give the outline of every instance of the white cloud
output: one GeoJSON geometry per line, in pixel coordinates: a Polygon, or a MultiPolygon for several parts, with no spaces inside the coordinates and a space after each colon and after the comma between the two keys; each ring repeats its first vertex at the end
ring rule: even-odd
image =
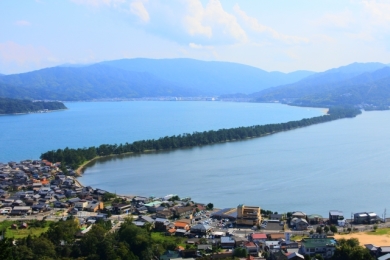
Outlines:
{"type": "Polygon", "coordinates": [[[144,5],[144,1],[134,1],[130,3],[130,11],[135,15],[143,22],[149,22],[150,18],[149,14],[147,10],[144,5]]]}
{"type": "Polygon", "coordinates": [[[367,0],[362,2],[365,8],[371,15],[371,17],[375,23],[384,25],[388,26],[390,21],[390,2],[387,1],[367,0]]]}
{"type": "Polygon", "coordinates": [[[324,26],[328,26],[345,29],[350,27],[355,21],[355,18],[352,13],[348,10],[345,11],[337,13],[327,13],[320,18],[316,23],[317,25],[324,26]]]}
{"type": "Polygon", "coordinates": [[[3,63],[14,63],[19,65],[23,65],[31,63],[38,64],[45,61],[48,61],[48,58],[53,59],[50,53],[46,48],[42,47],[37,47],[30,45],[21,45],[11,41],[7,41],[9,42],[0,43],[0,61],[3,63]]]}
{"type": "Polygon", "coordinates": [[[278,32],[272,28],[259,23],[257,19],[248,15],[242,10],[238,4],[234,5],[234,10],[239,17],[248,25],[250,29],[257,33],[262,34],[269,36],[274,39],[287,43],[301,43],[303,42],[306,43],[310,41],[307,38],[282,34],[278,32]]]}
{"type": "Polygon", "coordinates": [[[212,46],[206,46],[201,44],[191,43],[190,42],[189,47],[193,49],[203,50],[207,49],[205,50],[212,50],[215,48],[212,46]]]}
{"type": "Polygon", "coordinates": [[[95,7],[104,6],[111,6],[115,7],[126,2],[126,0],[70,0],[78,4],[88,5],[91,6],[95,7]]]}
{"type": "Polygon", "coordinates": [[[30,26],[31,24],[31,23],[25,20],[19,20],[15,22],[16,25],[21,26],[30,26]]]}

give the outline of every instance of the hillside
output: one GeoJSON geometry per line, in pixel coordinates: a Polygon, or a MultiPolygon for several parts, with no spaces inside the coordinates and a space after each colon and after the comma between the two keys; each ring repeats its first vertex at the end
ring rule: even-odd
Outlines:
{"type": "Polygon", "coordinates": [[[153,75],[143,72],[133,72],[107,66],[97,64],[84,67],[54,67],[26,73],[10,75],[0,77],[0,96],[4,97],[15,98],[41,99],[54,100],[87,100],[109,98],[133,98],[146,97],[169,96],[195,96],[203,93],[186,88],[179,87],[172,83],[160,79],[153,75]]]}
{"type": "Polygon", "coordinates": [[[26,113],[37,112],[45,110],[53,111],[54,110],[66,109],[66,107],[63,103],[59,102],[45,102],[41,101],[33,102],[29,100],[23,100],[4,98],[0,98],[0,114],[5,114],[26,113]]]}
{"type": "Polygon", "coordinates": [[[375,106],[381,106],[386,104],[390,104],[390,88],[388,79],[390,78],[390,68],[384,64],[378,63],[354,63],[349,65],[319,73],[310,76],[298,82],[292,84],[280,86],[261,91],[252,95],[255,100],[261,102],[267,102],[276,101],[298,105],[307,106],[347,105],[354,105],[371,104],[375,106]]]}
{"type": "Polygon", "coordinates": [[[226,62],[204,61],[189,59],[148,59],[141,58],[137,59],[126,59],[102,62],[101,64],[107,65],[129,71],[143,72],[147,72],[165,80],[173,82],[179,86],[195,89],[202,93],[210,95],[218,95],[240,93],[249,94],[260,90],[279,85],[295,82],[314,73],[309,71],[298,71],[290,73],[274,72],[268,72],[251,66],[235,63],[226,62]]]}
{"type": "Polygon", "coordinates": [[[58,67],[48,68],[21,74],[5,75],[0,77],[0,96],[11,98],[55,100],[73,101],[80,100],[109,99],[122,99],[152,97],[193,97],[241,93],[249,94],[268,87],[297,81],[314,73],[307,71],[298,71],[286,74],[281,72],[267,72],[260,69],[240,64],[224,62],[209,62],[187,59],[171,59],[163,60],[141,59],[128,59],[124,60],[109,61],[91,65],[78,65],[64,64],[58,67]]]}

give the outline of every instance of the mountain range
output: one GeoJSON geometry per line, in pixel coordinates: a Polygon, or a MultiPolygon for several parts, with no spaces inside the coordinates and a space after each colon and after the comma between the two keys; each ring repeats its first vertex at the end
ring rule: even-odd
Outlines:
{"type": "Polygon", "coordinates": [[[59,66],[20,74],[4,75],[0,76],[0,97],[41,100],[53,100],[72,101],[110,99],[126,99],[152,97],[201,97],[214,96],[234,98],[243,98],[257,102],[278,102],[304,106],[359,105],[370,106],[390,106],[390,68],[386,64],[374,62],[370,63],[354,63],[344,66],[317,73],[309,71],[297,71],[289,73],[275,72],[269,72],[250,66],[227,62],[211,62],[188,59],[147,59],[139,58],[108,61],[85,65],[78,65],[66,64],[59,66]]]}
{"type": "Polygon", "coordinates": [[[210,62],[187,59],[165,59],[161,60],[143,59],[128,59],[124,60],[109,61],[85,66],[64,65],[57,67],[43,69],[26,73],[7,75],[0,77],[0,96],[12,98],[42,99],[51,100],[62,100],[66,101],[117,98],[125,99],[130,98],[173,96],[182,97],[207,96],[237,93],[249,94],[270,87],[297,81],[314,73],[307,71],[299,71],[291,73],[269,72],[253,67],[240,64],[224,62],[210,62]]]}
{"type": "Polygon", "coordinates": [[[390,105],[390,68],[386,64],[378,63],[354,63],[349,65],[319,73],[314,74],[294,83],[266,89],[251,95],[255,101],[262,102],[270,102],[277,101],[294,105],[309,106],[353,105],[370,105],[379,106],[390,105]]]}

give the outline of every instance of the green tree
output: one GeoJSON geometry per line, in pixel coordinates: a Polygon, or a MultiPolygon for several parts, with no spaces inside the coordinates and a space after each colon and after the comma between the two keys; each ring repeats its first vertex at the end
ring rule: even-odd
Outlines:
{"type": "Polygon", "coordinates": [[[329,232],[329,227],[327,226],[324,227],[324,232],[327,233],[329,232]]]}
{"type": "Polygon", "coordinates": [[[377,231],[378,227],[378,225],[376,223],[373,227],[375,233],[377,231]]]}
{"type": "Polygon", "coordinates": [[[322,234],[323,230],[321,226],[317,226],[316,231],[316,233],[321,234],[322,234]]]}
{"type": "Polygon", "coordinates": [[[330,227],[330,231],[334,233],[337,233],[338,230],[336,226],[332,224],[330,227]]]}
{"type": "Polygon", "coordinates": [[[206,209],[209,210],[213,210],[214,207],[213,203],[209,203],[206,205],[206,209]]]}

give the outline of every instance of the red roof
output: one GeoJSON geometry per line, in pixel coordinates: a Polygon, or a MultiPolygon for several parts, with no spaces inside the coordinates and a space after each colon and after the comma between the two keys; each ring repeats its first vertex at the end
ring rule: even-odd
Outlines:
{"type": "Polygon", "coordinates": [[[266,234],[258,233],[254,233],[256,234],[252,234],[252,239],[267,239],[267,238],[266,234]]]}

